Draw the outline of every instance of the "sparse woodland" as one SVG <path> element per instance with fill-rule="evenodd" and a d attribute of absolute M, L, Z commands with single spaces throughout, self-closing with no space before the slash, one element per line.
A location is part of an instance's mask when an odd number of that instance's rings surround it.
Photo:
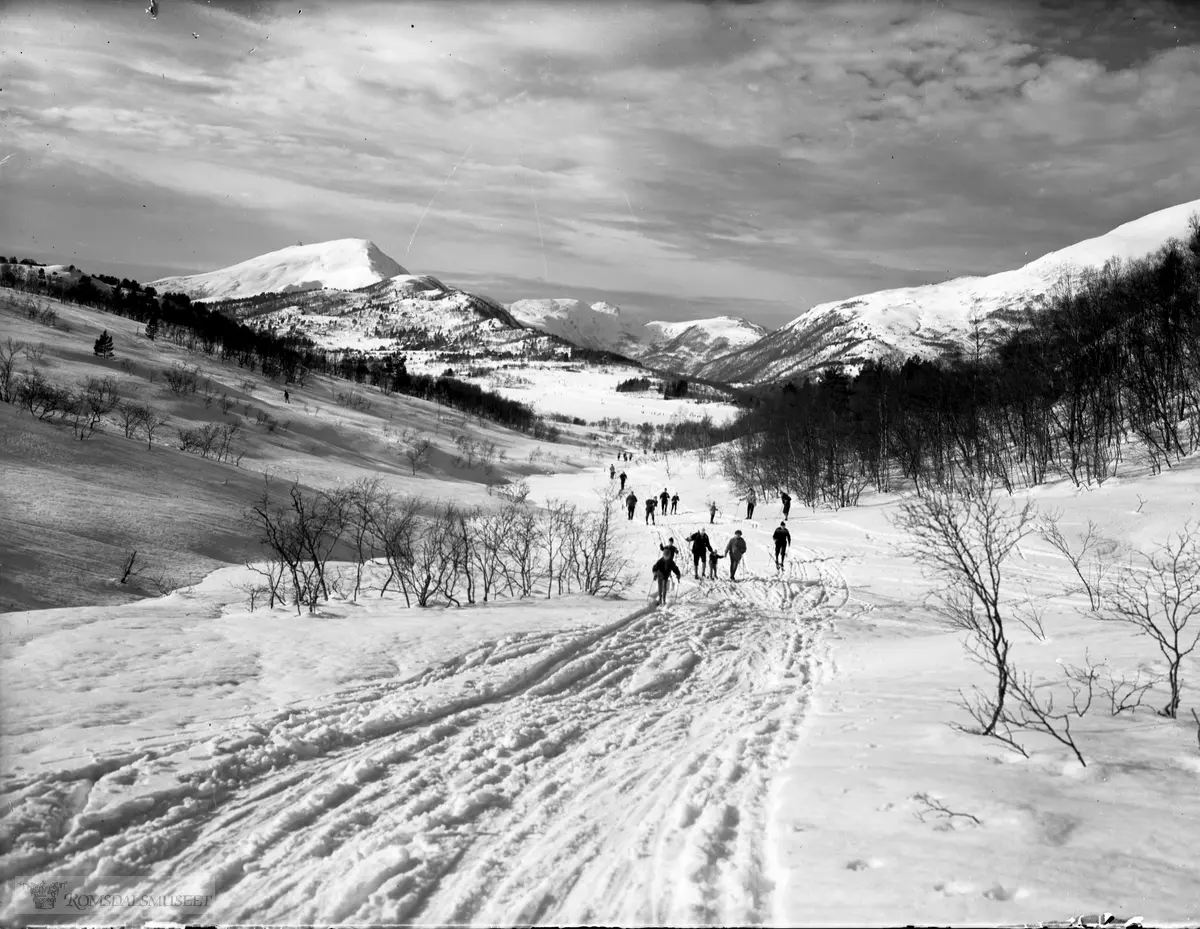
<path fill-rule="evenodd" d="M 502 504 L 493 508 L 465 507 L 452 502 L 400 496 L 382 488 L 378 480 L 362 480 L 340 490 L 307 491 L 295 483 L 285 488 L 267 478 L 261 499 L 246 511 L 245 519 L 266 558 L 250 565 L 262 580 L 245 588 L 250 608 L 287 604 L 313 613 L 334 595 L 353 599 L 370 594 L 402 597 L 406 606 L 462 605 L 499 599 L 572 594 L 607 595 L 622 592 L 632 581 L 629 565 L 616 542 L 617 493 L 609 488 L 594 511 L 585 511 L 571 503 L 552 501 L 539 510 L 528 504 L 520 485 L 496 485 Z"/>
<path fill-rule="evenodd" d="M 867 488 L 885 492 L 907 484 L 920 492 L 951 488 L 965 478 L 994 481 L 1008 491 L 1064 476 L 1078 485 L 1101 484 L 1116 473 L 1123 456 L 1136 449 L 1156 473 L 1200 448 L 1200 221 L 1194 220 L 1187 242 L 1172 242 L 1150 257 L 1126 263 L 1115 261 L 1063 281 L 1045 307 L 1033 310 L 991 345 L 980 336 L 970 350 L 935 361 L 912 358 L 898 366 L 869 361 L 853 378 L 834 366 L 815 379 L 786 384 L 729 427 L 705 429 L 698 424 L 677 431 L 670 444 L 684 449 L 733 440 L 725 456 L 726 475 L 764 495 L 785 487 L 808 506 L 853 506 Z"/>

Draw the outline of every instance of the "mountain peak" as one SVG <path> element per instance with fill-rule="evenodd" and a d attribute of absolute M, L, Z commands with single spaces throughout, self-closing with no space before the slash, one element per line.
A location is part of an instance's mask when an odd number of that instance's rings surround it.
<path fill-rule="evenodd" d="M 239 299 L 272 292 L 283 293 L 323 289 L 352 290 L 367 286 L 408 272 L 370 240 L 361 238 L 346 238 L 322 242 L 290 246 L 255 257 L 226 268 L 200 274 L 165 278 L 150 283 L 160 291 L 183 292 L 194 299 L 211 300 Z"/>

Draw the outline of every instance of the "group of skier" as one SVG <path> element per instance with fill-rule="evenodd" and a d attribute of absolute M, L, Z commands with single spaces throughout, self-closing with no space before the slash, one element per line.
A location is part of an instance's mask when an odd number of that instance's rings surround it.
<path fill-rule="evenodd" d="M 691 546 L 694 579 L 716 579 L 718 562 L 729 557 L 730 580 L 736 581 L 738 569 L 747 551 L 747 544 L 740 529 L 729 539 L 723 552 L 718 552 L 713 546 L 705 528 L 699 528 L 685 539 Z M 665 604 L 671 576 L 681 580 L 681 572 L 676 562 L 679 551 L 672 537 L 664 544 L 660 544 L 660 556 L 651 570 L 657 586 L 658 604 Z M 790 512 L 791 498 L 786 492 L 780 492 L 783 520 L 772 534 L 775 568 L 780 571 L 784 567 L 791 536 L 786 524 Z M 645 525 L 657 525 L 656 515 L 677 515 L 679 499 L 678 492 L 672 494 L 665 486 L 659 495 L 653 495 L 644 501 Z M 636 516 L 639 499 L 632 488 L 625 499 L 628 520 L 632 521 Z M 628 476 L 625 471 L 618 472 L 615 465 L 610 464 L 609 473 L 610 480 L 620 480 L 620 492 L 625 492 Z M 745 497 L 747 519 L 752 519 L 757 501 L 756 493 L 751 488 Z M 716 502 L 709 502 L 710 524 L 714 524 L 718 508 Z M 618 461 L 629 460 L 628 452 L 618 455 Z"/>
<path fill-rule="evenodd" d="M 645 521 L 647 525 L 656 524 L 656 511 L 660 511 L 662 515 L 677 514 L 678 510 L 679 497 L 678 493 L 671 495 L 665 487 L 657 497 L 651 496 L 644 502 L 645 512 Z M 632 521 L 635 515 L 638 498 L 632 490 L 625 499 L 628 520 Z M 622 489 L 623 491 L 625 474 L 622 474 Z"/>

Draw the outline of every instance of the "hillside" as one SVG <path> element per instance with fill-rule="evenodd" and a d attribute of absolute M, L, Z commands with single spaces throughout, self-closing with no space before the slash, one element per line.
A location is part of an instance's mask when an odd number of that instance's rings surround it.
<path fill-rule="evenodd" d="M 288 293 L 322 289 L 355 290 L 407 272 L 402 266 L 384 253 L 371 241 L 364 239 L 349 238 L 305 245 L 296 245 L 255 257 L 226 268 L 195 275 L 163 278 L 150 283 L 161 292 L 181 292 L 194 299 L 209 301 L 240 299 L 266 293 Z"/>
<path fill-rule="evenodd" d="M 976 319 L 988 335 L 1026 310 L 1041 305 L 1067 275 L 1076 279 L 1085 268 L 1101 266 L 1110 259 L 1132 260 L 1144 256 L 1162 246 L 1169 238 L 1186 236 L 1190 218 L 1200 210 L 1200 199 L 1146 215 L 1101 235 L 1048 254 L 1020 268 L 983 277 L 963 277 L 936 284 L 880 291 L 813 307 L 783 327 L 746 346 L 701 367 L 702 375 L 732 383 L 780 381 L 839 362 L 851 367 L 866 360 L 892 355 L 934 357 L 953 346 L 964 344 Z"/>
<path fill-rule="evenodd" d="M 729 353 L 754 343 L 766 335 L 769 330 L 738 317 L 723 316 L 714 318 L 674 322 L 652 322 L 645 324 L 650 337 L 649 346 L 637 356 L 645 364 L 690 375 L 701 372 L 706 364 Z"/>

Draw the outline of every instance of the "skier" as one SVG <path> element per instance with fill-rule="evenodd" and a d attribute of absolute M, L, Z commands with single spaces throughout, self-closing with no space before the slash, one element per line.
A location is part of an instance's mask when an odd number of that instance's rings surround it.
<path fill-rule="evenodd" d="M 661 505 L 660 509 L 663 515 L 667 515 L 670 496 L 666 488 L 665 487 L 659 497 Z"/>
<path fill-rule="evenodd" d="M 669 538 L 667 545 L 660 545 L 660 550 L 663 554 L 663 557 L 669 558 L 673 563 L 678 553 L 678 549 L 674 544 L 673 538 Z"/>
<path fill-rule="evenodd" d="M 622 493 L 626 483 L 627 478 L 627 474 L 623 471 L 619 474 L 620 484 L 620 489 Z"/>
<path fill-rule="evenodd" d="M 656 523 L 655 516 L 655 508 L 657 504 L 656 498 L 650 497 L 645 502 L 645 520 L 646 524 Z"/>
<path fill-rule="evenodd" d="M 710 504 L 710 524 L 715 524 L 715 516 L 718 512 L 718 508 L 714 500 Z"/>
<path fill-rule="evenodd" d="M 736 571 L 746 551 L 746 543 L 742 536 L 741 530 L 736 530 L 733 538 L 728 542 L 725 554 L 729 555 L 730 559 L 730 580 L 736 580 Z"/>
<path fill-rule="evenodd" d="M 653 566 L 652 573 L 657 584 L 658 598 L 658 605 L 665 604 L 671 573 L 675 574 L 678 579 L 681 575 L 678 568 L 672 560 L 663 555 Z"/>
<path fill-rule="evenodd" d="M 670 514 L 675 515 L 677 512 L 677 508 L 679 500 L 679 496 L 677 492 L 670 498 L 671 506 Z"/>
<path fill-rule="evenodd" d="M 790 510 L 791 498 L 786 492 L 781 492 L 782 510 L 782 515 L 785 520 L 788 518 Z"/>
<path fill-rule="evenodd" d="M 714 549 L 709 552 L 709 578 L 715 580 L 717 577 L 717 568 L 719 560 L 725 556 L 720 554 Z"/>
<path fill-rule="evenodd" d="M 615 479 L 616 474 L 615 465 L 610 464 L 610 480 Z"/>
<path fill-rule="evenodd" d="M 700 528 L 685 540 L 692 543 L 691 548 L 693 556 L 695 578 L 699 579 L 704 568 L 706 555 L 714 551 L 705 529 Z"/>
<path fill-rule="evenodd" d="M 752 519 L 756 501 L 756 496 L 752 488 L 746 497 L 747 511 L 747 519 Z"/>
<path fill-rule="evenodd" d="M 285 403 L 290 403 L 290 396 L 289 391 L 285 389 L 284 392 L 284 399 Z"/>
<path fill-rule="evenodd" d="M 791 537 L 785 523 L 781 522 L 779 526 L 773 533 L 773 538 L 775 545 L 775 561 L 777 569 L 782 569 L 786 556 L 787 549 L 791 541 Z"/>
<path fill-rule="evenodd" d="M 638 501 L 638 499 L 632 491 L 627 497 L 626 502 L 628 514 L 628 518 L 631 522 L 634 517 L 636 505 Z"/>

